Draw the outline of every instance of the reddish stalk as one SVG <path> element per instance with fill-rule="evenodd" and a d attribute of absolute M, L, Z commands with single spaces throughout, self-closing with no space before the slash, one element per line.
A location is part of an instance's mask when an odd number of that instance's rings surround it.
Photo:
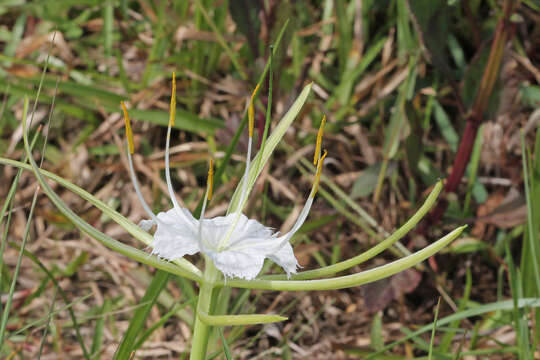
<path fill-rule="evenodd" d="M 445 184 L 444 193 L 450 193 L 456 191 L 460 183 L 470 159 L 471 154 L 474 143 L 480 124 L 485 120 L 484 115 L 487 109 L 488 103 L 500 70 L 504 48 L 513 33 L 513 27 L 510 21 L 511 16 L 517 7 L 519 0 L 505 0 L 503 7 L 503 15 L 498 23 L 489 56 L 472 110 L 466 118 L 466 124 L 453 165 L 451 172 Z M 448 201 L 445 199 L 438 202 L 435 207 L 419 227 L 417 233 L 425 233 L 428 226 L 431 226 L 439 222 L 448 206 Z"/>

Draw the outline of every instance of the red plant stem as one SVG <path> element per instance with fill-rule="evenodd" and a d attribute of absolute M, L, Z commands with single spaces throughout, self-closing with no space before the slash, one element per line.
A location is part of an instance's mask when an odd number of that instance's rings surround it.
<path fill-rule="evenodd" d="M 503 16 L 498 23 L 489 56 L 472 110 L 467 117 L 465 129 L 455 158 L 451 172 L 445 184 L 444 193 L 450 193 L 456 191 L 460 183 L 470 159 L 476 136 L 480 125 L 484 119 L 484 114 L 486 110 L 501 66 L 503 51 L 507 41 L 510 37 L 513 28 L 509 20 L 520 0 L 505 0 L 503 10 Z M 417 233 L 425 233 L 428 226 L 436 224 L 442 217 L 448 206 L 448 201 L 445 199 L 438 202 L 426 219 L 419 227 Z"/>

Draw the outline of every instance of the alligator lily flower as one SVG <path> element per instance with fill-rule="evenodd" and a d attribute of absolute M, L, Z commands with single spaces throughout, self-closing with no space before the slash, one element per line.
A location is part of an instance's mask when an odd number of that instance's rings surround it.
<path fill-rule="evenodd" d="M 288 275 L 296 272 L 299 265 L 294 255 L 290 240 L 305 221 L 307 217 L 317 191 L 326 152 L 321 156 L 321 142 L 325 119 L 321 123 L 318 133 L 314 161 L 317 169 L 310 194 L 292 229 L 288 232 L 281 235 L 257 221 L 246 217 L 242 212 L 248 196 L 248 177 L 251 164 L 251 154 L 253 138 L 254 116 L 254 100 L 258 87 L 253 91 L 248 108 L 248 123 L 249 137 L 245 171 L 240 184 L 240 197 L 238 210 L 225 216 L 210 218 L 204 217 L 207 202 L 212 199 L 213 177 L 212 159 L 209 167 L 207 187 L 200 218 L 196 219 L 189 210 L 180 206 L 177 201 L 172 187 L 169 162 L 171 128 L 175 122 L 176 92 L 175 79 L 173 73 L 172 91 L 169 122 L 167 133 L 165 155 L 165 173 L 168 190 L 173 206 L 169 211 L 154 214 L 142 196 L 133 165 L 132 156 L 134 149 L 130 120 L 124 102 L 122 105 L 128 142 L 128 158 L 130 174 L 137 196 L 150 219 L 141 221 L 140 226 L 148 232 L 153 226 L 157 226 L 154 236 L 152 253 L 159 257 L 170 261 L 200 252 L 208 257 L 226 278 L 242 278 L 248 280 L 255 278 L 262 269 L 265 258 L 269 259 L 282 267 Z"/>

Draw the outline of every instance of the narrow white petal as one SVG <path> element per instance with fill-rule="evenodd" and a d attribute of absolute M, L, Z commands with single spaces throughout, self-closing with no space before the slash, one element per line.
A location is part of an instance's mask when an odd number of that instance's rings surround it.
<path fill-rule="evenodd" d="M 152 253 L 168 260 L 173 260 L 185 256 L 186 254 L 191 255 L 200 251 L 198 239 L 198 221 L 191 215 L 187 209 L 181 208 L 179 209 L 171 209 L 166 212 L 162 212 L 157 215 L 157 229 L 154 235 L 153 249 Z M 178 211 L 182 212 L 184 216 L 178 216 Z"/>

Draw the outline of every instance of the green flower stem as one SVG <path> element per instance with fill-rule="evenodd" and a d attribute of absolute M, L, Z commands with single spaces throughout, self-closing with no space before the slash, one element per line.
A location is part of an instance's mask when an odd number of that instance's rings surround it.
<path fill-rule="evenodd" d="M 416 265 L 439 251 L 458 237 L 467 226 L 463 226 L 456 229 L 434 243 L 415 253 L 385 265 L 351 275 L 317 280 L 267 280 L 257 279 L 248 281 L 235 279 L 228 280 L 226 285 L 232 287 L 267 290 L 288 291 L 329 290 L 342 289 L 361 285 L 383 279 Z M 224 286 L 223 281 L 218 284 Z"/>
<path fill-rule="evenodd" d="M 424 203 L 410 219 L 386 239 L 359 255 L 344 261 L 328 266 L 313 270 L 306 271 L 290 276 L 294 280 L 305 280 L 329 276 L 348 269 L 364 262 L 372 258 L 388 248 L 414 228 L 424 216 L 433 206 L 443 187 L 442 181 L 439 180 L 432 191 L 427 198 Z M 261 277 L 262 280 L 282 280 L 286 279 L 286 275 L 269 275 Z"/>
<path fill-rule="evenodd" d="M 66 180 L 61 177 L 42 169 L 33 169 L 31 165 L 28 165 L 21 162 L 0 157 L 0 164 L 12 166 L 25 170 L 32 170 L 56 182 L 85 199 L 109 216 L 129 233 L 140 241 L 149 246 L 152 241 L 152 236 L 148 233 L 144 231 L 132 222 L 103 202 L 81 188 Z M 100 232 L 103 236 L 98 237 L 97 240 L 131 258 L 141 262 L 164 270 L 177 275 L 183 276 L 191 280 L 200 281 L 203 273 L 194 265 L 184 258 L 173 261 L 174 265 L 168 262 L 160 261 L 144 252 L 122 244 L 115 240 Z M 59 199 L 64 208 L 59 207 L 60 211 L 71 220 L 73 219 L 65 213 L 67 206 Z M 121 251 L 113 248 L 116 243 L 120 244 L 125 248 Z M 88 232 L 80 228 L 78 222 L 73 223 L 87 234 Z M 45 193 L 50 197 L 49 192 L 44 188 Z M 48 189 L 54 194 L 53 190 L 49 187 Z M 104 240 L 103 235 L 110 240 Z M 38 180 L 43 177 L 38 177 Z M 145 261 L 142 261 L 143 257 Z"/>
<path fill-rule="evenodd" d="M 212 293 L 220 276 L 219 272 L 210 259 L 205 257 L 205 262 L 206 266 L 198 297 L 197 310 L 194 329 L 190 356 L 190 360 L 205 360 L 211 326 L 204 321 L 203 320 L 200 315 L 202 313 L 207 314 L 211 314 L 213 310 L 211 304 Z"/>

